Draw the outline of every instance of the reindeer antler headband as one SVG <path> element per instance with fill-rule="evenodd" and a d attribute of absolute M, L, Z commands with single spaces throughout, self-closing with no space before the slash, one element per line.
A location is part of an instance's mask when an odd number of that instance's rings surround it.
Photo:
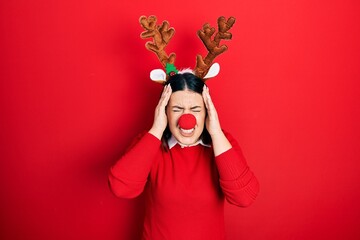
<path fill-rule="evenodd" d="M 145 45 L 147 49 L 155 53 L 163 66 L 166 70 L 166 74 L 162 69 L 156 69 L 151 72 L 150 77 L 152 80 L 160 83 L 165 84 L 167 79 L 178 72 L 178 71 L 174 65 L 176 54 L 172 52 L 169 56 L 165 51 L 165 49 L 175 32 L 174 28 L 169 28 L 169 24 L 167 20 L 163 21 L 161 25 L 156 25 L 157 20 L 156 16 L 141 16 L 139 20 L 141 25 L 146 30 L 140 34 L 142 39 L 153 38 L 152 42 L 148 41 Z M 216 29 L 212 27 L 207 23 L 203 25 L 202 29 L 197 32 L 197 34 L 204 44 L 208 52 L 208 53 L 204 59 L 201 55 L 197 55 L 195 68 L 193 73 L 205 81 L 209 78 L 214 77 L 219 73 L 220 67 L 218 63 L 213 63 L 214 59 L 229 48 L 225 45 L 219 45 L 222 39 L 229 40 L 233 37 L 229 31 L 235 22 L 235 17 L 230 17 L 227 21 L 225 17 L 218 17 L 218 31 L 212 39 Z"/>

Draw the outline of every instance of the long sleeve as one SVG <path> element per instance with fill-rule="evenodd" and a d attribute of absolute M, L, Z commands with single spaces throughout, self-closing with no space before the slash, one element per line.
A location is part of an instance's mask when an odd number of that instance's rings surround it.
<path fill-rule="evenodd" d="M 219 174 L 220 180 L 220 185 L 224 193 L 226 198 L 230 203 L 238 206 L 245 207 L 249 206 L 255 199 L 258 194 L 259 190 L 259 184 L 257 179 L 253 173 L 250 169 L 243 155 L 240 147 L 236 141 L 228 133 L 226 136 L 230 142 L 232 146 L 232 148 L 216 157 L 215 159 Z"/>
<path fill-rule="evenodd" d="M 110 170 L 109 175 L 109 184 L 112 191 L 116 196 L 126 198 L 133 198 L 141 194 L 144 189 L 154 159 L 156 155 L 160 149 L 160 141 L 156 137 L 149 133 L 144 134 L 139 136 L 135 140 L 130 146 L 125 153 L 115 164 Z"/>

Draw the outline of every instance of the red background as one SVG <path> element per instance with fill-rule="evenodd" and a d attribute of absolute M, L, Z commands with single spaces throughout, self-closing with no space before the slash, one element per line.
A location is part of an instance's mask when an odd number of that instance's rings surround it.
<path fill-rule="evenodd" d="M 137 239 L 140 233 L 144 199 L 126 200 L 115 198 L 107 187 L 107 172 L 134 136 L 151 125 L 154 110 L 162 87 L 151 82 L 148 77 L 150 70 L 161 67 L 154 54 L 147 51 L 139 35 L 142 30 L 138 22 L 140 15 L 156 14 L 161 21 L 167 18 L 177 31 L 167 50 L 177 52 L 177 67 L 194 67 L 196 53 L 205 53 L 204 48 L 195 33 L 206 21 L 214 25 L 218 16 L 235 16 L 237 21 L 233 29 L 233 40 L 228 43 L 229 51 L 217 58 L 222 67 L 219 77 L 208 82 L 223 127 L 232 133 L 239 141 L 250 165 L 261 183 L 261 193 L 252 207 L 244 209 L 226 204 L 226 226 L 229 240 L 298 239 L 360 239 L 360 126 L 360 46 L 360 4 L 357 0 L 299 1 L 277 0 L 229 1 L 144 1 L 56 0 L 18 1 L 3 0 L 0 4 L 1 153 L 0 170 L 0 239 Z"/>

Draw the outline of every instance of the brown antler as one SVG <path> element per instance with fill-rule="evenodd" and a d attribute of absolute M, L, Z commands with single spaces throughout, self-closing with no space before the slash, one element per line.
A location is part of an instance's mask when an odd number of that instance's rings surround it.
<path fill-rule="evenodd" d="M 202 29 L 197 32 L 198 35 L 204 44 L 208 51 L 207 56 L 203 59 L 201 55 L 197 55 L 196 66 L 194 71 L 196 76 L 203 78 L 206 74 L 211 66 L 214 59 L 219 55 L 226 51 L 229 48 L 225 45 L 219 46 L 221 39 L 229 40 L 232 38 L 232 34 L 227 31 L 232 27 L 235 22 L 235 18 L 231 17 L 227 20 L 223 17 L 218 17 L 218 31 L 212 40 L 211 38 L 215 31 L 215 29 L 208 24 L 205 24 Z"/>
<path fill-rule="evenodd" d="M 176 55 L 172 52 L 169 57 L 165 52 L 165 48 L 176 31 L 172 28 L 169 29 L 169 24 L 167 21 L 163 21 L 161 26 L 156 25 L 157 20 L 156 16 L 149 16 L 148 18 L 145 16 L 141 16 L 139 21 L 142 26 L 146 31 L 142 32 L 140 36 L 144 39 L 153 37 L 153 42 L 147 42 L 145 46 L 149 50 L 155 52 L 163 66 L 165 68 L 167 63 L 174 64 Z"/>

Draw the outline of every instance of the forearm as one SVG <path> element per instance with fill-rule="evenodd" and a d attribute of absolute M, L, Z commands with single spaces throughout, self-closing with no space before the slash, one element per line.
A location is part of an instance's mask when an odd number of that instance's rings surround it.
<path fill-rule="evenodd" d="M 213 149 L 215 157 L 216 157 L 232 148 L 232 146 L 228 139 L 226 137 L 222 130 L 218 132 L 219 133 L 213 134 L 211 136 L 213 147 Z"/>
<path fill-rule="evenodd" d="M 251 204 L 255 199 L 258 194 L 259 190 L 259 184 L 257 179 L 253 172 L 250 169 L 239 145 L 233 137 L 227 133 L 226 138 L 232 147 L 226 151 L 218 155 L 217 155 L 215 159 L 219 174 L 220 185 L 226 197 L 229 202 L 236 205 L 245 207 Z"/>
<path fill-rule="evenodd" d="M 243 207 L 249 206 L 255 199 L 258 194 L 259 190 L 259 184 L 257 179 L 253 173 L 250 169 L 241 153 L 232 148 L 215 158 L 220 177 L 219 181 L 223 192 L 225 195 L 227 200 L 232 204 Z"/>

